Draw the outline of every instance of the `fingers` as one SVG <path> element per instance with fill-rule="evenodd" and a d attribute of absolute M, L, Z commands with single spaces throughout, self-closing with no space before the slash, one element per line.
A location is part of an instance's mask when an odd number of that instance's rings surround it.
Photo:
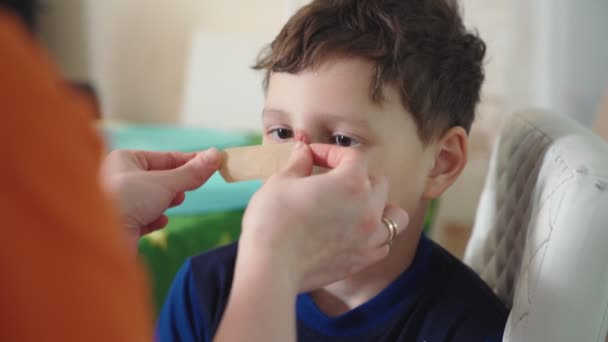
<path fill-rule="evenodd" d="M 397 229 L 396 234 L 397 235 L 404 231 L 409 223 L 409 216 L 405 210 L 397 206 L 390 204 L 388 204 L 385 208 L 382 216 L 390 220 L 395 224 Z M 372 236 L 369 241 L 372 246 L 381 246 L 386 244 L 389 239 L 391 233 L 387 226 L 381 221 L 378 224 L 378 228 Z"/>
<path fill-rule="evenodd" d="M 310 144 L 309 147 L 312 152 L 314 164 L 321 167 L 330 168 L 334 168 L 339 165 L 342 160 L 350 153 L 352 153 L 352 149 L 345 148 L 327 144 Z"/>
<path fill-rule="evenodd" d="M 167 225 L 169 220 L 167 216 L 163 215 L 151 223 L 141 229 L 140 233 L 140 237 L 141 236 L 163 228 Z"/>
<path fill-rule="evenodd" d="M 380 213 L 384 211 L 387 204 L 389 191 L 389 184 L 387 178 L 382 176 L 370 176 L 369 179 L 371 187 L 370 199 L 372 204 L 372 210 L 377 213 Z"/>
<path fill-rule="evenodd" d="M 170 207 L 173 207 L 181 205 L 184 202 L 185 198 L 185 193 L 183 192 L 181 192 L 177 194 L 170 204 Z"/>
<path fill-rule="evenodd" d="M 221 159 L 219 152 L 213 148 L 203 152 L 199 153 L 192 159 L 182 166 L 172 170 L 160 171 L 155 174 L 158 181 L 164 184 L 176 193 L 180 193 L 186 191 L 193 190 L 204 184 L 213 174 L 220 167 Z"/>
<path fill-rule="evenodd" d="M 325 144 L 311 144 L 309 147 L 313 154 L 314 165 L 330 169 L 327 173 L 330 178 L 347 179 L 355 183 L 362 184 L 367 181 L 369 176 L 368 165 L 368 159 L 366 155 L 354 149 Z"/>
<path fill-rule="evenodd" d="M 163 170 L 171 170 L 182 166 L 196 156 L 196 153 L 168 152 L 142 151 L 134 151 L 135 155 L 139 162 L 146 171 Z"/>
<path fill-rule="evenodd" d="M 313 158 L 310 151 L 309 147 L 305 144 L 301 142 L 297 142 L 294 147 L 290 157 L 285 167 L 281 172 L 282 175 L 297 177 L 302 177 L 311 176 L 313 169 Z"/>
<path fill-rule="evenodd" d="M 309 147 L 312 152 L 314 163 L 317 166 L 333 169 L 341 166 L 354 164 L 355 165 L 366 166 L 366 159 L 359 151 L 349 148 L 326 144 L 310 144 Z"/>

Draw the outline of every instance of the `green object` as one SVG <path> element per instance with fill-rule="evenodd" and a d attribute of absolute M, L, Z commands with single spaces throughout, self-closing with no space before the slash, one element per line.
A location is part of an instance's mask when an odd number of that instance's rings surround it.
<path fill-rule="evenodd" d="M 429 234 L 432 228 L 435 221 L 439 205 L 439 199 L 435 199 L 431 201 L 430 200 L 429 206 L 426 213 L 424 221 L 423 231 L 425 234 Z"/>
<path fill-rule="evenodd" d="M 171 217 L 168 226 L 164 229 L 149 234 L 140 239 L 139 246 L 139 254 L 147 266 L 152 285 L 153 298 L 157 312 L 161 307 L 170 288 L 171 283 L 178 270 L 187 258 L 217 247 L 228 244 L 236 240 L 240 233 L 241 222 L 244 210 L 222 212 L 191 216 L 181 216 Z"/>
<path fill-rule="evenodd" d="M 205 184 L 204 186 L 193 191 L 187 192 L 185 201 L 179 206 L 169 209 L 166 214 L 170 216 L 197 216 L 203 214 L 237 210 L 245 208 L 250 199 L 253 195 L 261 186 L 261 181 L 252 181 L 232 183 L 226 183 L 217 171 Z"/>

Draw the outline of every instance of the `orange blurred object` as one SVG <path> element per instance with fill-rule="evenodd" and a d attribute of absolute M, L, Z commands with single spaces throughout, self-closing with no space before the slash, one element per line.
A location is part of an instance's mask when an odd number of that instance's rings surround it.
<path fill-rule="evenodd" d="M 0 174 L 2 233 L 2 247 L 0 251 L 0 297 L 0 341 L 152 341 L 151 309 L 142 271 L 129 251 L 112 209 L 101 190 L 98 177 L 103 147 L 91 124 L 93 107 L 62 81 L 58 73 L 23 26 L 7 12 L 0 11 L 0 109 L 2 113 L 0 144 L 3 150 Z"/>

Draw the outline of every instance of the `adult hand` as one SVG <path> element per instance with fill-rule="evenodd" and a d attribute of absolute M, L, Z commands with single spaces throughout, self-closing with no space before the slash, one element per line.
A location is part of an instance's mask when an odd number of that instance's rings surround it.
<path fill-rule="evenodd" d="M 408 215 L 404 210 L 387 203 L 388 195 L 388 186 L 386 178 L 369 176 L 367 160 L 361 153 L 351 149 L 319 144 L 314 145 L 297 144 L 285 170 L 268 179 L 262 188 L 252 198 L 244 218 L 239 253 L 249 255 L 251 259 L 267 255 L 278 268 L 288 271 L 298 291 L 311 290 L 349 276 L 385 257 L 391 248 L 386 243 L 390 232 L 382 222 L 383 215 L 397 224 L 397 232 L 403 231 L 408 223 Z M 313 165 L 330 168 L 328 172 L 318 175 L 312 175 Z M 238 256 L 241 261 L 250 258 Z"/>
<path fill-rule="evenodd" d="M 206 151 L 197 153 L 157 152 L 122 150 L 113 151 L 106 158 L 102 166 L 102 179 L 107 190 L 114 196 L 120 210 L 123 224 L 133 239 L 137 239 L 142 235 L 164 227 L 168 222 L 168 218 L 163 214 L 168 208 L 181 204 L 185 198 L 185 191 L 196 189 L 205 183 L 208 179 L 219 167 L 221 158 L 217 150 L 211 149 Z"/>
<path fill-rule="evenodd" d="M 395 206 L 387 205 L 388 185 L 385 178 L 369 176 L 366 158 L 355 150 L 327 145 L 311 145 L 297 144 L 286 168 L 278 174 L 269 178 L 251 200 L 244 217 L 234 277 L 229 302 L 215 339 L 219 341 L 284 341 L 295 340 L 296 322 L 294 304 L 297 293 L 317 288 L 341 279 L 376 262 L 388 254 L 390 246 L 385 243 L 389 237 L 389 230 L 381 224 L 383 215 L 397 224 L 397 233 L 403 231 L 409 222 L 405 211 Z M 332 169 L 320 175 L 311 175 L 314 164 Z"/>

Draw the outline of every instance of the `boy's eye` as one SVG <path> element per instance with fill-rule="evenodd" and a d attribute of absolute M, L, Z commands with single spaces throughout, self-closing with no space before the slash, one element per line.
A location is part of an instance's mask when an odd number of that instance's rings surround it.
<path fill-rule="evenodd" d="M 293 136 L 293 131 L 283 128 L 276 128 L 278 129 L 273 129 L 269 132 L 272 137 L 279 140 L 284 140 L 291 139 Z"/>
<path fill-rule="evenodd" d="M 360 144 L 360 142 L 355 139 L 352 138 L 344 135 L 334 135 L 332 138 L 332 142 L 339 146 L 346 147 L 350 147 L 355 146 Z"/>

